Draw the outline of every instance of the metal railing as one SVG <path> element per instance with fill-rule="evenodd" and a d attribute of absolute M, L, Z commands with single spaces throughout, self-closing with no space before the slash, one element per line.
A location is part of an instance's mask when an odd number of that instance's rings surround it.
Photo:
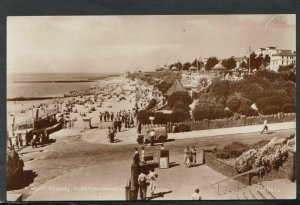
<path fill-rule="evenodd" d="M 14 128 L 14 130 L 30 128 L 34 128 L 35 118 L 32 118 L 28 119 L 15 125 Z M 59 109 L 58 108 L 54 108 L 47 111 L 47 112 L 40 116 L 38 118 L 37 122 L 39 122 L 41 120 L 45 119 L 50 116 L 57 114 L 59 111 Z"/>
<path fill-rule="evenodd" d="M 251 173 L 258 172 L 259 172 L 261 178 L 261 173 L 260 171 L 264 169 L 266 169 L 262 166 L 245 172 L 243 173 L 238 174 L 227 178 L 214 183 L 209 186 L 213 186 L 218 185 L 218 197 L 220 194 L 219 195 L 220 184 L 222 183 L 232 179 L 236 179 L 237 178 Z M 238 186 L 237 184 L 238 188 L 237 191 L 239 191 L 239 186 L 240 182 L 238 180 Z"/>

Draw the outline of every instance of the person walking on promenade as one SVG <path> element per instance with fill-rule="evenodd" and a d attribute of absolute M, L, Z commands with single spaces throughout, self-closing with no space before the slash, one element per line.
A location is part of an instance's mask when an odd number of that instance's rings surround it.
<path fill-rule="evenodd" d="M 261 136 L 266 129 L 267 133 L 270 131 L 268 131 L 267 120 L 264 121 L 264 126 L 262 131 L 261 132 Z"/>
<path fill-rule="evenodd" d="M 111 127 L 108 127 L 108 135 L 107 136 L 108 142 L 112 142 L 111 141 L 112 130 Z"/>
<path fill-rule="evenodd" d="M 120 118 L 118 120 L 118 128 L 119 132 L 121 132 L 122 122 Z"/>
<path fill-rule="evenodd" d="M 142 200 L 146 200 L 147 186 L 147 178 L 146 176 L 142 171 L 138 177 L 138 181 L 140 192 L 140 199 Z"/>
<path fill-rule="evenodd" d="M 101 111 L 99 115 L 100 121 L 101 123 L 103 120 L 103 115 Z"/>
<path fill-rule="evenodd" d="M 106 120 L 107 115 L 106 117 L 106 110 L 104 113 L 104 122 L 106 122 L 107 118 Z"/>
<path fill-rule="evenodd" d="M 111 115 L 111 121 L 115 120 L 114 119 L 114 113 L 112 111 L 110 117 Z"/>
<path fill-rule="evenodd" d="M 118 122 L 116 118 L 113 123 L 113 127 L 115 132 L 117 132 L 118 124 Z"/>
<path fill-rule="evenodd" d="M 191 200 L 201 200 L 202 198 L 200 194 L 198 193 L 200 192 L 199 188 L 196 188 L 194 193 L 192 195 Z"/>
<path fill-rule="evenodd" d="M 141 163 L 144 164 L 145 164 L 145 153 L 144 146 L 142 146 L 141 157 Z"/>
<path fill-rule="evenodd" d="M 151 146 L 155 145 L 154 144 L 155 132 L 153 128 L 151 132 L 150 131 L 150 136 Z"/>
<path fill-rule="evenodd" d="M 156 178 L 157 180 L 158 175 L 154 172 L 154 168 L 152 169 L 151 169 L 148 176 L 150 183 L 151 198 L 152 197 L 156 196 L 155 195 L 155 191 L 157 187 Z"/>
<path fill-rule="evenodd" d="M 107 112 L 107 121 L 110 121 L 110 114 L 111 113 Z"/>
<path fill-rule="evenodd" d="M 142 125 L 139 121 L 138 123 L 137 130 L 138 134 L 141 134 L 141 131 Z"/>
<path fill-rule="evenodd" d="M 187 165 L 185 166 L 189 168 L 190 166 L 190 152 L 189 147 L 188 145 L 184 151 L 184 163 Z"/>
<path fill-rule="evenodd" d="M 191 153 L 191 165 L 194 166 L 196 165 L 196 151 L 195 146 L 192 146 Z"/>
<path fill-rule="evenodd" d="M 135 148 L 135 151 L 133 159 L 133 163 L 135 164 L 139 164 L 140 162 L 140 158 L 139 153 L 137 148 Z"/>
<path fill-rule="evenodd" d="M 37 143 L 39 140 L 38 136 L 36 135 L 38 134 L 34 134 L 33 137 L 32 143 L 31 143 L 33 148 L 37 148 Z"/>
<path fill-rule="evenodd" d="M 125 118 L 123 110 L 121 113 L 121 122 L 124 123 L 125 122 Z"/>

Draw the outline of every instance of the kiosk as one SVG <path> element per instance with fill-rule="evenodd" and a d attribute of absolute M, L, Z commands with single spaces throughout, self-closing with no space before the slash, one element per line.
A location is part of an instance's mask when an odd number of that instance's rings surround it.
<path fill-rule="evenodd" d="M 160 156 L 159 167 L 160 169 L 164 169 L 169 168 L 169 150 L 162 149 L 164 150 L 160 150 Z"/>

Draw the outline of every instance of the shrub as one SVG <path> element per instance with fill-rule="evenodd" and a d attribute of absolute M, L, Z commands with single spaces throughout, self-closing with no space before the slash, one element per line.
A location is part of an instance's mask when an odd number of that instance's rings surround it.
<path fill-rule="evenodd" d="M 166 119 L 169 114 L 165 114 L 160 112 L 149 112 L 145 110 L 142 110 L 138 112 L 137 117 L 138 121 L 142 123 L 143 124 L 149 124 L 152 122 L 149 119 L 150 116 L 154 117 L 154 122 L 152 123 L 157 124 L 164 124 L 166 121 Z"/>
<path fill-rule="evenodd" d="M 244 104 L 241 104 L 240 109 L 239 107 L 238 113 L 239 113 L 246 116 L 257 116 L 258 114 L 259 113 L 248 105 Z"/>
<path fill-rule="evenodd" d="M 258 142 L 250 145 L 250 149 L 258 149 L 266 145 L 269 141 L 267 140 L 262 140 Z"/>
<path fill-rule="evenodd" d="M 255 149 L 251 149 L 245 152 L 240 156 L 236 159 L 235 167 L 238 173 L 240 173 L 248 171 L 257 167 L 264 166 L 267 172 L 273 170 L 278 170 L 281 165 L 285 162 L 288 156 L 288 150 L 293 147 L 290 147 L 287 143 L 287 139 L 291 139 L 289 137 L 285 139 L 278 139 L 274 138 L 262 147 Z"/>
<path fill-rule="evenodd" d="M 281 77 L 285 80 L 287 81 L 296 82 L 296 76 L 295 72 L 290 71 L 286 71 L 281 73 L 280 72 Z"/>
<path fill-rule="evenodd" d="M 240 100 L 239 98 L 235 96 L 232 96 L 228 98 L 226 104 L 226 105 L 231 111 L 236 112 L 240 106 Z"/>
<path fill-rule="evenodd" d="M 191 127 L 189 125 L 183 124 L 179 124 L 179 125 L 175 127 L 175 132 L 187 132 L 191 131 Z"/>
<path fill-rule="evenodd" d="M 190 119 L 190 115 L 189 112 L 176 111 L 172 113 L 166 117 L 166 121 L 169 122 L 182 122 L 188 120 L 186 119 Z"/>
<path fill-rule="evenodd" d="M 156 124 L 164 124 L 168 122 L 182 122 L 188 119 L 189 119 L 189 114 L 184 112 L 178 111 L 174 112 L 170 114 L 167 114 L 159 112 L 150 112 L 146 110 L 142 110 L 138 112 L 137 117 L 138 121 L 143 124 L 150 124 L 151 122 L 149 119 L 150 115 L 152 117 L 154 117 L 154 119 L 153 123 Z"/>
<path fill-rule="evenodd" d="M 266 107 L 260 112 L 265 115 L 276 114 L 279 112 L 280 112 L 280 107 L 277 105 L 273 105 Z"/>
<path fill-rule="evenodd" d="M 232 142 L 232 143 L 226 146 L 222 149 L 217 150 L 216 154 L 215 154 L 217 158 L 226 159 L 239 157 L 242 154 L 247 150 L 248 150 L 248 145 L 238 142 Z"/>
<path fill-rule="evenodd" d="M 211 119 L 219 119 L 228 118 L 234 115 L 233 114 L 230 110 L 218 109 L 218 108 L 216 109 L 211 109 Z"/>
<path fill-rule="evenodd" d="M 289 103 L 287 103 L 283 105 L 282 104 L 281 111 L 285 113 L 289 113 L 296 112 L 296 108 L 293 104 Z"/>
<path fill-rule="evenodd" d="M 230 110 L 225 110 L 219 107 L 215 107 L 217 106 L 215 104 L 212 108 L 212 105 L 205 103 L 200 103 L 196 105 L 192 112 L 193 112 L 194 121 L 195 120 L 200 120 L 198 121 L 205 119 L 219 119 L 228 118 L 234 115 L 233 114 Z"/>

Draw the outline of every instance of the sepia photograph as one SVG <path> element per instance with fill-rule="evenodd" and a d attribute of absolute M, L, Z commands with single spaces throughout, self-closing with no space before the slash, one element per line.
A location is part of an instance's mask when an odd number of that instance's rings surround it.
<path fill-rule="evenodd" d="M 8 201 L 101 201 L 105 200 L 124 201 L 147 200 L 263 200 L 296 199 L 296 14 L 236 14 L 232 15 L 141 15 L 7 16 L 6 23 L 7 66 L 6 71 L 6 126 L 6 192 Z"/>

